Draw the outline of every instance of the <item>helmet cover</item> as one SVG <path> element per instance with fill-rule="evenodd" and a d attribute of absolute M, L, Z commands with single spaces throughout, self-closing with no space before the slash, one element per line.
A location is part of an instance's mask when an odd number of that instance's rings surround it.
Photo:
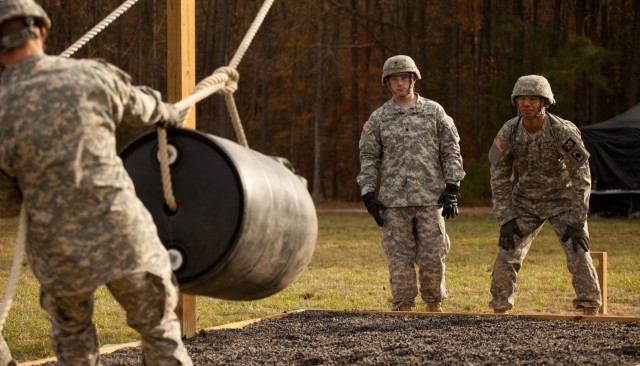
<path fill-rule="evenodd" d="M 39 20 L 44 27 L 48 29 L 51 27 L 51 22 L 47 14 L 40 5 L 39 5 L 33 0 L 0 0 L 0 24 L 11 19 L 31 17 L 37 20 Z"/>
<path fill-rule="evenodd" d="M 512 104 L 516 106 L 516 98 L 519 96 L 538 96 L 547 99 L 550 105 L 556 104 L 549 82 L 545 77 L 537 75 L 527 75 L 519 78 L 514 87 L 511 97 Z"/>
<path fill-rule="evenodd" d="M 421 76 L 419 71 L 415 63 L 410 56 L 403 55 L 396 55 L 386 60 L 383 67 L 382 85 L 385 85 L 386 79 L 389 75 L 400 73 L 407 72 L 415 74 L 418 80 L 420 80 Z"/>

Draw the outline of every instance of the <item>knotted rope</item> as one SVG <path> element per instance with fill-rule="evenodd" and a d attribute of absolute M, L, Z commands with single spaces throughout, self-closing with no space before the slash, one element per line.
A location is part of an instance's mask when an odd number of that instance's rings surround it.
<path fill-rule="evenodd" d="M 273 0 L 266 0 L 259 11 L 228 66 L 218 68 L 209 76 L 198 83 L 190 95 L 175 104 L 184 121 L 189 114 L 193 105 L 217 92 L 224 94 L 226 103 L 238 142 L 245 147 L 249 147 L 234 99 L 233 94 L 237 89 L 237 85 L 239 78 L 237 67 L 244 56 L 273 3 Z M 177 209 L 177 202 L 173 194 L 168 157 L 167 135 L 165 128 L 159 127 L 158 132 L 159 157 L 164 199 L 167 205 L 174 213 Z"/>

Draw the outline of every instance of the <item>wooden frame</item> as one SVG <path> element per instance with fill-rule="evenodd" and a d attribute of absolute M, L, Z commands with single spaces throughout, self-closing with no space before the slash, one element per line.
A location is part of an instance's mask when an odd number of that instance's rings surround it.
<path fill-rule="evenodd" d="M 174 103 L 188 97 L 195 87 L 195 27 L 195 0 L 167 0 L 167 101 Z M 180 299 L 177 310 L 177 314 L 181 324 L 182 335 L 188 338 L 196 335 L 196 319 L 195 296 L 180 293 Z M 194 107 L 184 127 L 196 129 L 195 109 Z"/>

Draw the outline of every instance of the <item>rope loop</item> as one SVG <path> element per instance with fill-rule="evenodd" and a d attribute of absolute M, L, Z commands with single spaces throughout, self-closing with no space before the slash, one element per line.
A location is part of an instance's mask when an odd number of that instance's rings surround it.
<path fill-rule="evenodd" d="M 249 148 L 233 96 L 238 88 L 239 73 L 237 67 L 248 48 L 257 31 L 263 22 L 274 0 L 265 0 L 257 15 L 242 41 L 229 65 L 218 68 L 209 76 L 199 82 L 189 96 L 173 104 L 180 112 L 184 124 L 195 104 L 213 94 L 219 92 L 224 94 L 225 100 L 238 141 L 243 146 Z M 174 211 L 177 207 L 177 203 L 172 190 L 169 164 L 163 157 L 160 162 L 163 179 L 163 194 L 168 207 Z M 158 136 L 160 155 L 166 155 L 167 135 L 163 127 L 158 127 Z"/>
<path fill-rule="evenodd" d="M 228 66 L 224 66 L 215 70 L 214 74 L 217 73 L 222 73 L 226 74 L 228 78 L 225 85 L 224 90 L 225 93 L 230 94 L 237 92 L 239 78 L 240 76 L 238 71 L 234 68 Z"/>

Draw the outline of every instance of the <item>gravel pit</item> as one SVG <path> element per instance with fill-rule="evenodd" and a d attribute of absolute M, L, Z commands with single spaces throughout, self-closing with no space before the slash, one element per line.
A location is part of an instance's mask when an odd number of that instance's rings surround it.
<path fill-rule="evenodd" d="M 561 320 L 545 320 L 522 316 L 442 315 L 437 316 L 347 312 L 294 312 L 279 318 L 264 319 L 240 329 L 201 330 L 196 336 L 185 340 L 185 344 L 195 365 L 393 365 L 541 365 L 635 365 L 640 363 L 640 322 L 621 322 Z M 129 347 L 101 356 L 101 365 L 142 365 L 141 347 Z M 51 361 L 42 365 L 56 365 Z"/>

